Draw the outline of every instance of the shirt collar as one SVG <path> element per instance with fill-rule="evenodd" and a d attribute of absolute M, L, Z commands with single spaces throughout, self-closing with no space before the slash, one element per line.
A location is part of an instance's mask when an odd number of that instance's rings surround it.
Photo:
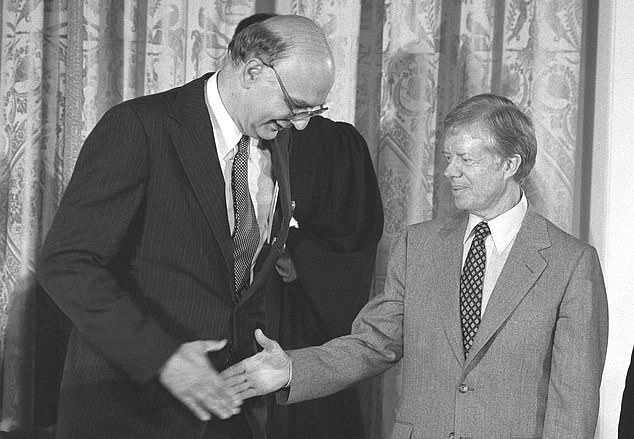
<path fill-rule="evenodd" d="M 211 115 L 215 138 L 222 140 L 219 142 L 215 142 L 219 157 L 224 157 L 228 154 L 233 152 L 242 135 L 238 128 L 231 118 L 224 105 L 220 96 L 218 88 L 217 79 L 218 74 L 216 72 L 208 79 L 206 89 L 208 100 L 208 104 L 211 110 Z"/>
<path fill-rule="evenodd" d="M 517 234 L 521 226 L 523 220 L 528 208 L 528 203 L 526 199 L 525 194 L 521 191 L 520 201 L 513 207 L 499 216 L 487 221 L 495 247 L 498 253 L 502 253 L 513 240 Z M 473 230 L 478 223 L 485 221 L 480 217 L 470 213 L 468 222 L 463 241 L 464 245 L 473 233 Z"/>

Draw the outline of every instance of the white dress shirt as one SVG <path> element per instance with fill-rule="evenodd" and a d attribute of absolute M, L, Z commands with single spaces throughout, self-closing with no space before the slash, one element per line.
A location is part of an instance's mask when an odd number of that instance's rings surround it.
<path fill-rule="evenodd" d="M 483 316 L 490 297 L 504 265 L 507 259 L 528 208 L 528 204 L 525 196 L 522 191 L 520 200 L 514 207 L 493 219 L 487 221 L 491 234 L 485 239 L 486 257 L 486 263 L 481 312 L 481 316 Z M 474 229 L 477 224 L 484 220 L 476 215 L 470 213 L 468 222 L 463 241 L 463 245 L 462 266 L 464 264 L 474 236 Z"/>
<path fill-rule="evenodd" d="M 217 75 L 215 72 L 207 81 L 205 89 L 205 98 L 211 118 L 216 149 L 225 183 L 225 190 L 226 206 L 230 231 L 232 234 L 234 227 L 234 218 L 233 197 L 231 185 L 231 171 L 235 155 L 238 150 L 238 143 L 243 135 L 231 118 L 226 109 L 219 94 L 217 82 Z M 268 149 L 264 150 L 257 147 L 259 140 L 250 137 L 248 165 L 249 190 L 255 211 L 260 234 L 260 241 L 252 263 L 252 268 L 267 236 L 270 206 L 272 207 L 274 187 L 272 176 L 271 154 Z"/>

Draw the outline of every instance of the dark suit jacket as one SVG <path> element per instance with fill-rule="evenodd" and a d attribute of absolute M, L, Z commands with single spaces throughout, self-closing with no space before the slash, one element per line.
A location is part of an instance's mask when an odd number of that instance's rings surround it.
<path fill-rule="evenodd" d="M 202 437 L 205 430 L 218 432 L 213 437 L 224 437 L 227 422 L 215 419 L 206 424 L 197 419 L 156 381 L 159 369 L 183 342 L 228 339 L 228 348 L 213 357 L 218 368 L 256 352 L 253 329 L 265 326 L 261 285 L 279 255 L 286 238 L 291 211 L 288 170 L 288 137 L 282 133 L 270 145 L 274 178 L 280 186 L 274 244 L 263 249 L 251 287 L 236 306 L 232 305 L 233 281 L 233 246 L 227 218 L 224 183 L 203 92 L 207 75 L 179 88 L 125 102 L 108 111 L 86 140 L 42 251 L 37 274 L 43 287 L 73 323 L 61 391 L 57 437 L 72 438 L 143 438 Z"/>
<path fill-rule="evenodd" d="M 288 352 L 294 364 L 288 403 L 328 394 L 362 378 L 381 372 L 403 357 L 402 388 L 391 439 L 433 439 L 451 437 L 498 439 L 507 438 L 548 438 L 593 439 L 599 404 L 599 389 L 606 351 L 608 319 L 606 294 L 600 265 L 595 249 L 560 230 L 549 221 L 529 209 L 487 305 L 468 359 L 464 357 L 459 308 L 459 285 L 467 215 L 461 213 L 448 220 L 438 219 L 408 227 L 397 242 L 389 261 L 384 293 L 371 300 L 354 322 L 351 335 L 333 340 L 318 348 L 308 348 Z"/>

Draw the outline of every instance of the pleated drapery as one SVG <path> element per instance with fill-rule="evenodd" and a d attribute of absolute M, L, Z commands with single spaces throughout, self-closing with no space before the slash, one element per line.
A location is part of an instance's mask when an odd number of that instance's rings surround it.
<path fill-rule="evenodd" d="M 376 263 L 375 292 L 382 288 L 389 246 L 404 226 L 452 210 L 450 195 L 442 173 L 444 165 L 439 153 L 438 128 L 445 114 L 458 102 L 476 93 L 491 92 L 510 97 L 533 117 L 541 150 L 525 192 L 531 205 L 564 229 L 578 235 L 584 224 L 579 197 L 583 176 L 582 110 L 585 82 L 584 43 L 594 29 L 585 29 L 587 4 L 582 0 L 351 0 L 336 2 L 321 0 L 229 0 L 213 2 L 202 0 L 52 0 L 2 1 L 0 69 L 0 285 L 0 352 L 2 400 L 0 430 L 10 430 L 51 420 L 37 411 L 47 398 L 37 384 L 42 361 L 54 354 L 41 354 L 42 340 L 56 335 L 40 329 L 50 323 L 51 316 L 41 312 L 41 299 L 33 275 L 37 253 L 74 167 L 83 140 L 107 108 L 126 99 L 171 88 L 222 66 L 227 45 L 239 20 L 255 12 L 298 13 L 314 19 L 323 27 L 332 46 L 338 73 L 325 116 L 354 123 L 367 140 L 379 180 L 385 211 L 385 229 Z M 400 389 L 398 367 L 364 387 L 367 437 L 384 438 L 392 425 Z"/>

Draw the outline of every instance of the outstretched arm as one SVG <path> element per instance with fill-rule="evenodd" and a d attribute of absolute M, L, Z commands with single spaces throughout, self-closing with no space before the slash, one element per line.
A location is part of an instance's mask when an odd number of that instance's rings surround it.
<path fill-rule="evenodd" d="M 241 400 L 270 393 L 278 390 L 288 384 L 290 377 L 291 364 L 289 356 L 285 353 L 277 342 L 266 337 L 261 330 L 257 329 L 254 334 L 257 341 L 264 350 L 224 370 L 220 375 Z"/>
<path fill-rule="evenodd" d="M 390 258 L 386 283 L 384 292 L 369 302 L 362 310 L 353 323 L 351 335 L 336 338 L 322 345 L 284 352 L 278 343 L 265 337 L 259 329 L 255 332 L 256 340 L 263 347 L 263 351 L 225 370 L 220 376 L 227 381 L 228 386 L 238 387 L 237 395 L 244 399 L 276 391 L 288 385 L 289 389 L 288 395 L 278 397 L 278 404 L 293 403 L 325 396 L 341 390 L 361 380 L 381 373 L 399 361 L 403 355 L 403 323 L 408 230 L 400 236 Z"/>

